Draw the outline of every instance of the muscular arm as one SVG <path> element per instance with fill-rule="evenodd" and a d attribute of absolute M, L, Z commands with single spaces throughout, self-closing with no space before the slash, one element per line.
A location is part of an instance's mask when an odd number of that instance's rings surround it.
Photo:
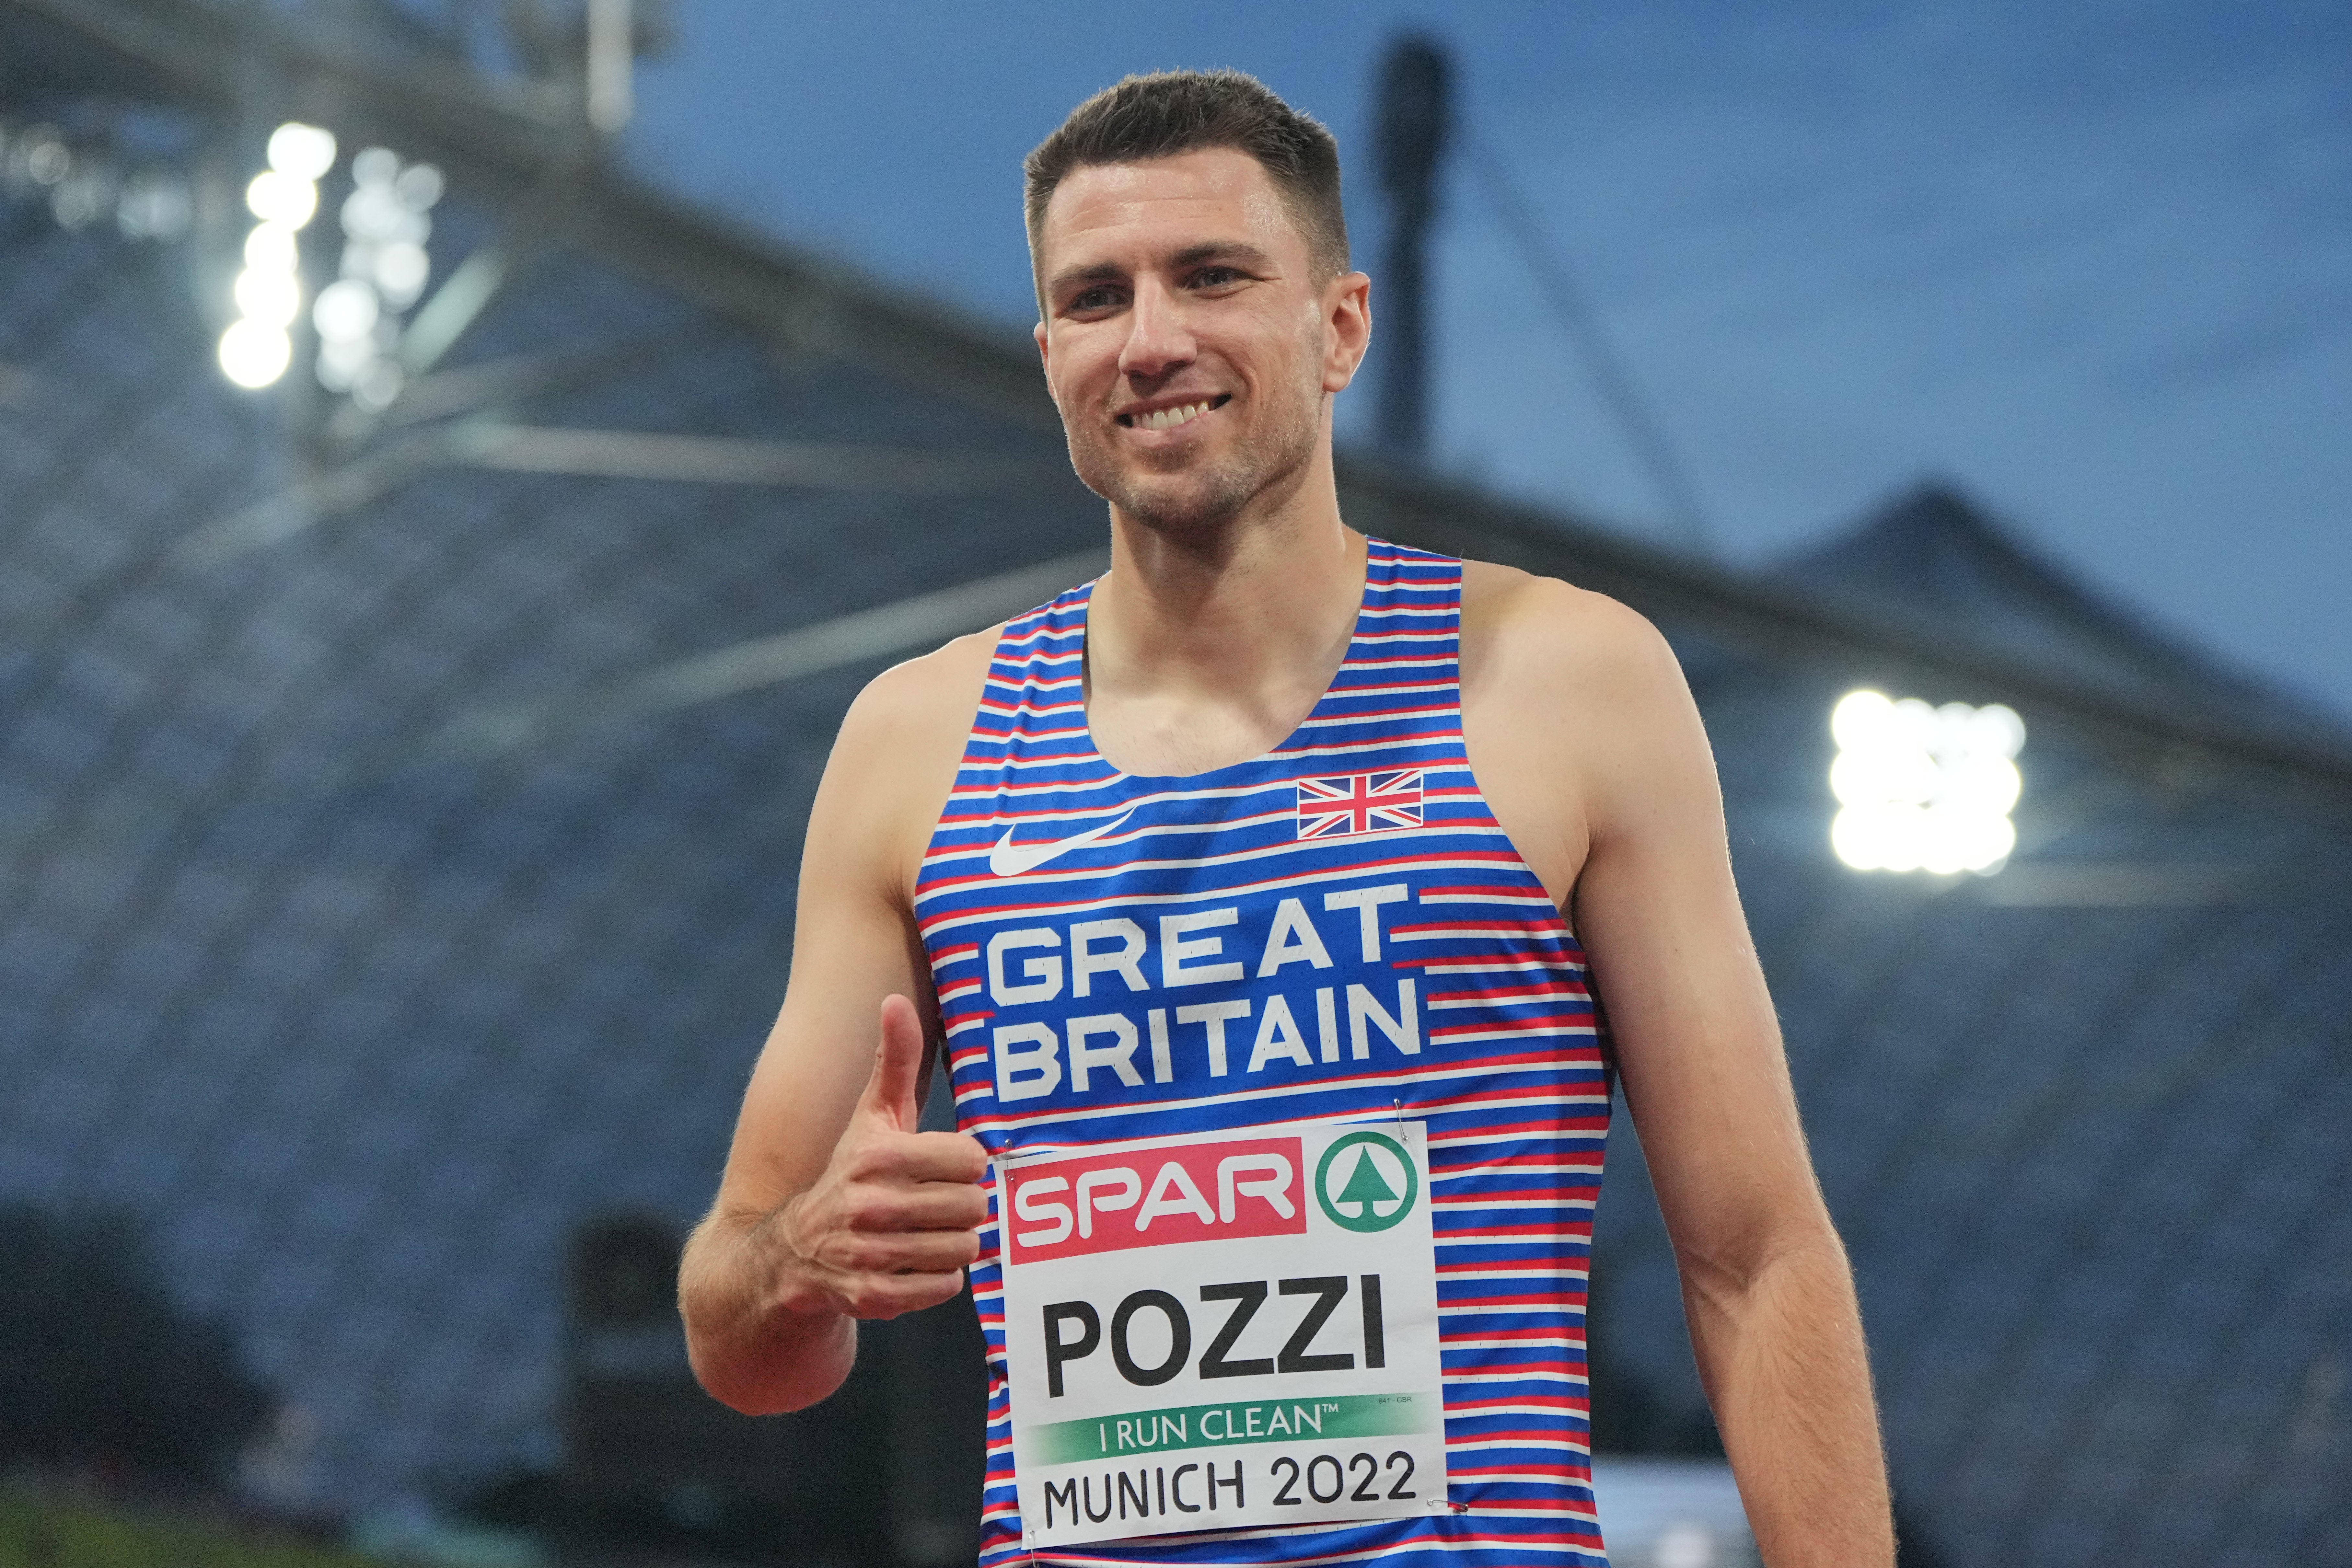
<path fill-rule="evenodd" d="M 749 1083 L 717 1200 L 685 1248 L 679 1300 L 695 1373 L 712 1395 L 738 1409 L 758 1415 L 802 1408 L 830 1395 L 847 1375 L 856 1350 L 856 1318 L 893 1316 L 952 1298 L 976 1249 L 984 1154 L 961 1134 L 914 1131 L 937 1010 L 910 910 L 913 873 L 949 788 L 979 688 L 981 663 L 968 640 L 878 678 L 847 716 L 813 805 L 802 866 L 792 967 L 784 1002 Z"/>
<path fill-rule="evenodd" d="M 1608 600 L 1489 568 L 1465 599 L 1465 709 L 1474 763 L 1496 812 L 1556 898 L 1572 892 L 1571 915 L 1610 1019 L 1617 1061 L 1677 1260 L 1698 1368 L 1765 1560 L 1775 1567 L 1890 1563 L 1893 1547 L 1884 1464 L 1850 1269 L 1810 1166 L 1774 1015 L 1733 883 L 1718 789 L 1701 723 L 1670 651 L 1648 623 Z"/>

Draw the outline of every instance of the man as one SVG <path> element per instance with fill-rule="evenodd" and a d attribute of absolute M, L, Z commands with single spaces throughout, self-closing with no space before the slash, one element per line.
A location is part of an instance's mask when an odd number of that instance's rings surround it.
<path fill-rule="evenodd" d="M 1374 1555 L 1599 1563 L 1584 1447 L 1583 1267 L 1612 1071 L 1621 1074 L 1677 1252 L 1699 1367 L 1763 1553 L 1774 1565 L 1890 1562 L 1885 1483 L 1850 1272 L 1811 1173 L 1772 1014 L 1732 883 L 1718 794 L 1702 727 L 1667 645 L 1638 615 L 1559 582 L 1370 542 L 1341 521 L 1332 474 L 1331 408 L 1369 345 L 1369 279 L 1349 269 L 1330 137 L 1248 78 L 1223 71 L 1130 78 L 1086 103 L 1029 158 L 1028 223 L 1042 314 L 1035 336 L 1078 475 L 1110 505 L 1112 569 L 1039 611 L 883 674 L 847 715 L 811 814 L 791 985 L 749 1091 L 717 1204 L 687 1249 L 680 1290 L 697 1372 L 716 1396 L 749 1413 L 800 1409 L 835 1389 L 855 1356 L 856 1323 L 949 1301 L 971 1267 L 994 1376 L 982 1562 L 1072 1550 L 1087 1561 L 1321 1561 Z M 929 1041 L 943 1037 L 961 1132 L 915 1132 Z M 1442 1434 L 1317 1447 L 1325 1410 L 1399 1433 L 1443 1398 Z M 1117 1394 L 1133 1422 L 1045 1420 Z"/>

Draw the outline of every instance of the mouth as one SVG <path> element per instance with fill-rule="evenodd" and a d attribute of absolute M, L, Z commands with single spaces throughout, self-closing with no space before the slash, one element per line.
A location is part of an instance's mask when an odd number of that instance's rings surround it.
<path fill-rule="evenodd" d="M 1210 398 L 1201 399 L 1142 412 L 1130 412 L 1115 416 L 1117 423 L 1125 428 L 1156 431 L 1171 429 L 1187 423 L 1231 401 L 1230 394 L 1219 394 Z"/>

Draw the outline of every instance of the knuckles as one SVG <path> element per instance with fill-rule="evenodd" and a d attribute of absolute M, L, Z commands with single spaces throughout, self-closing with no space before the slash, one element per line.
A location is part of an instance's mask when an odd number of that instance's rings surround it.
<path fill-rule="evenodd" d="M 877 1137 L 862 1141 L 851 1150 L 843 1165 L 843 1174 L 854 1182 L 873 1182 L 888 1180 L 903 1171 L 905 1165 L 903 1151 L 895 1146 L 897 1139 L 889 1137 Z"/>
<path fill-rule="evenodd" d="M 842 1203 L 842 1217 L 845 1228 L 854 1232 L 886 1232 L 897 1228 L 898 1205 L 881 1194 L 868 1189 L 854 1189 Z"/>
<path fill-rule="evenodd" d="M 988 1197 L 981 1184 L 989 1156 L 977 1140 L 958 1133 L 908 1133 L 869 1126 L 853 1128 L 837 1147 L 829 1174 L 799 1217 L 800 1249 L 825 1293 L 852 1317 L 888 1319 L 950 1301 L 963 1289 L 963 1270 L 981 1255 L 980 1228 L 987 1222 Z"/>
<path fill-rule="evenodd" d="M 932 1183 L 971 1186 L 977 1196 L 989 1157 L 979 1142 L 962 1134 L 943 1133 L 914 1134 L 867 1130 L 845 1139 L 836 1152 L 833 1169 L 837 1178 L 855 1184 L 902 1185 Z"/>
<path fill-rule="evenodd" d="M 915 1187 L 876 1182 L 845 1184 L 833 1195 L 828 1228 L 860 1234 L 881 1235 L 952 1230 L 972 1232 L 986 1222 L 987 1198 L 977 1189 L 939 1183 Z"/>
<path fill-rule="evenodd" d="M 938 1151 L 940 1162 L 949 1174 L 943 1178 L 977 1184 L 984 1176 L 988 1161 L 986 1150 L 977 1140 L 966 1134 L 950 1133 L 923 1134 L 928 1139 L 936 1140 L 932 1146 Z"/>
<path fill-rule="evenodd" d="M 988 1157 L 983 1147 L 967 1135 L 949 1133 L 910 1133 L 871 1131 L 845 1143 L 837 1162 L 842 1174 L 854 1180 L 872 1181 L 907 1179 L 977 1184 L 984 1175 Z"/>
<path fill-rule="evenodd" d="M 954 1298 L 963 1289 L 961 1270 L 943 1274 L 877 1276 L 844 1293 L 848 1314 L 865 1320 L 888 1319 L 940 1304 Z"/>

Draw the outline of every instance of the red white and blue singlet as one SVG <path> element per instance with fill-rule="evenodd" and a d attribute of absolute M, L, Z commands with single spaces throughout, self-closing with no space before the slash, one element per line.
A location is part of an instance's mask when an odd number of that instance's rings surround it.
<path fill-rule="evenodd" d="M 1377 1556 L 1431 1568 L 1600 1568 L 1605 1563 L 1590 1487 L 1584 1321 L 1590 1237 L 1610 1113 L 1610 1085 L 1580 947 L 1483 799 L 1464 751 L 1458 689 L 1459 561 L 1373 540 L 1361 610 L 1346 660 L 1311 714 L 1285 742 L 1255 759 L 1187 778 L 1134 778 L 1098 755 L 1086 723 L 1082 667 L 1090 583 L 1008 623 L 999 642 L 967 750 L 919 879 L 916 915 L 933 971 L 961 1127 L 993 1152 L 1074 1146 L 1188 1132 L 1394 1114 L 1425 1123 L 1431 1168 L 1451 1513 L 1378 1521 L 1171 1534 L 1053 1551 L 1054 1561 L 1127 1563 L 1339 1563 Z M 981 1564 L 1027 1557 L 1015 1493 L 996 1223 L 992 1214 L 971 1276 L 992 1368 Z"/>

